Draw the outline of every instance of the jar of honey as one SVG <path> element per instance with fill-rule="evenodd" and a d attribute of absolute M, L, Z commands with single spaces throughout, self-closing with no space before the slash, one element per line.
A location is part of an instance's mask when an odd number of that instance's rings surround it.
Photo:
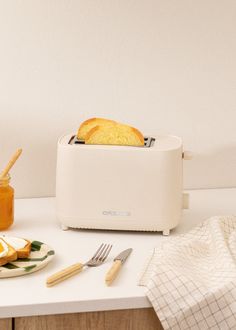
<path fill-rule="evenodd" d="M 14 218 L 14 189 L 9 185 L 10 181 L 10 177 L 11 176 L 7 175 L 5 177 L 1 178 L 0 179 L 0 230 L 4 230 L 8 228 L 13 224 Z"/>

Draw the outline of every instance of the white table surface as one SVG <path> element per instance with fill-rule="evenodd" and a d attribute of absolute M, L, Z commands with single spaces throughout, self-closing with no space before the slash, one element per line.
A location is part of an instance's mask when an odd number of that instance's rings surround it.
<path fill-rule="evenodd" d="M 19 199 L 15 201 L 15 223 L 6 233 L 14 236 L 29 238 L 47 243 L 55 250 L 56 254 L 54 259 L 45 268 L 34 273 L 23 276 L 5 279 L 0 279 L 0 318 L 11 317 L 54 314 L 136 308 L 145 308 L 151 306 L 145 295 L 145 288 L 137 285 L 138 278 L 150 250 L 161 240 L 168 240 L 168 237 L 163 237 L 161 233 L 103 231 L 87 230 L 76 230 L 62 231 L 55 215 L 55 198 L 36 198 L 32 199 Z M 223 215 L 236 214 L 236 188 L 232 189 L 221 189 L 199 190 L 190 191 L 190 209 L 184 211 L 182 222 L 170 235 L 176 235 L 187 231 L 205 219 L 217 215 Z M 46 278 L 53 273 L 78 261 L 86 262 L 102 242 L 113 244 L 113 248 L 107 261 L 104 265 L 94 268 L 88 268 L 81 273 L 51 288 L 47 288 L 45 284 Z M 105 273 L 110 267 L 113 259 L 121 250 L 133 247 L 133 252 L 124 265 L 119 275 L 111 287 L 107 287 L 104 282 Z"/>

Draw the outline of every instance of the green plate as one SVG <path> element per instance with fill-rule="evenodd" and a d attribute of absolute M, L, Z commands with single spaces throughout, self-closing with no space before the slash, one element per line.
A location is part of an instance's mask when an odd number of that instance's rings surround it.
<path fill-rule="evenodd" d="M 44 243 L 36 240 L 31 241 L 31 252 L 28 258 L 21 259 L 17 259 L 17 260 L 6 264 L 0 267 L 0 278 L 14 277 L 28 274 L 39 270 L 46 266 L 53 258 L 55 254 L 54 250 Z"/>

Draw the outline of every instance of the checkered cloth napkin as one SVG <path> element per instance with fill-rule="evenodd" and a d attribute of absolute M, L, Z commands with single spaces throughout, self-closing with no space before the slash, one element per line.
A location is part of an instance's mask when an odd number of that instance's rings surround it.
<path fill-rule="evenodd" d="M 145 285 L 147 289 L 146 293 L 153 306 L 164 329 L 179 330 L 217 329 L 221 330 L 232 329 L 236 329 L 236 216 L 222 216 L 210 218 L 189 232 L 180 236 L 171 238 L 166 242 L 155 248 L 145 266 L 145 270 L 140 281 L 139 285 Z"/>

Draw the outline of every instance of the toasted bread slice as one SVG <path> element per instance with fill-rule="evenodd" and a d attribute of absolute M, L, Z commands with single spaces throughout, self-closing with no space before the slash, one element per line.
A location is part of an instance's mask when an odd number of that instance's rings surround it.
<path fill-rule="evenodd" d="M 30 254 L 31 250 L 31 242 L 25 239 L 24 239 L 27 243 L 24 248 L 18 249 L 16 250 L 17 254 L 17 257 L 20 258 L 28 258 Z"/>
<path fill-rule="evenodd" d="M 6 251 L 6 254 L 0 257 L 0 266 L 2 266 L 8 263 L 9 262 L 15 261 L 17 258 L 17 253 L 15 249 L 6 242 L 5 241 L 5 240 L 1 238 L 0 241 L 0 252 Z"/>
<path fill-rule="evenodd" d="M 83 140 L 85 140 L 85 137 L 90 130 L 96 126 L 112 126 L 116 124 L 116 122 L 112 120 L 101 118 L 90 118 L 82 123 L 79 128 L 77 134 L 77 138 Z"/>
<path fill-rule="evenodd" d="M 85 139 L 85 144 L 95 144 L 112 145 L 116 145 L 139 146 L 144 146 L 144 138 L 141 132 L 135 128 L 130 126 L 116 123 L 118 124 L 110 126 L 102 126 L 98 125 L 93 128 L 86 134 Z"/>
<path fill-rule="evenodd" d="M 7 236 L 2 236 L 2 239 L 15 250 L 17 254 L 17 258 L 27 258 L 29 255 L 31 251 L 31 243 L 29 240 L 17 237 Z"/>

